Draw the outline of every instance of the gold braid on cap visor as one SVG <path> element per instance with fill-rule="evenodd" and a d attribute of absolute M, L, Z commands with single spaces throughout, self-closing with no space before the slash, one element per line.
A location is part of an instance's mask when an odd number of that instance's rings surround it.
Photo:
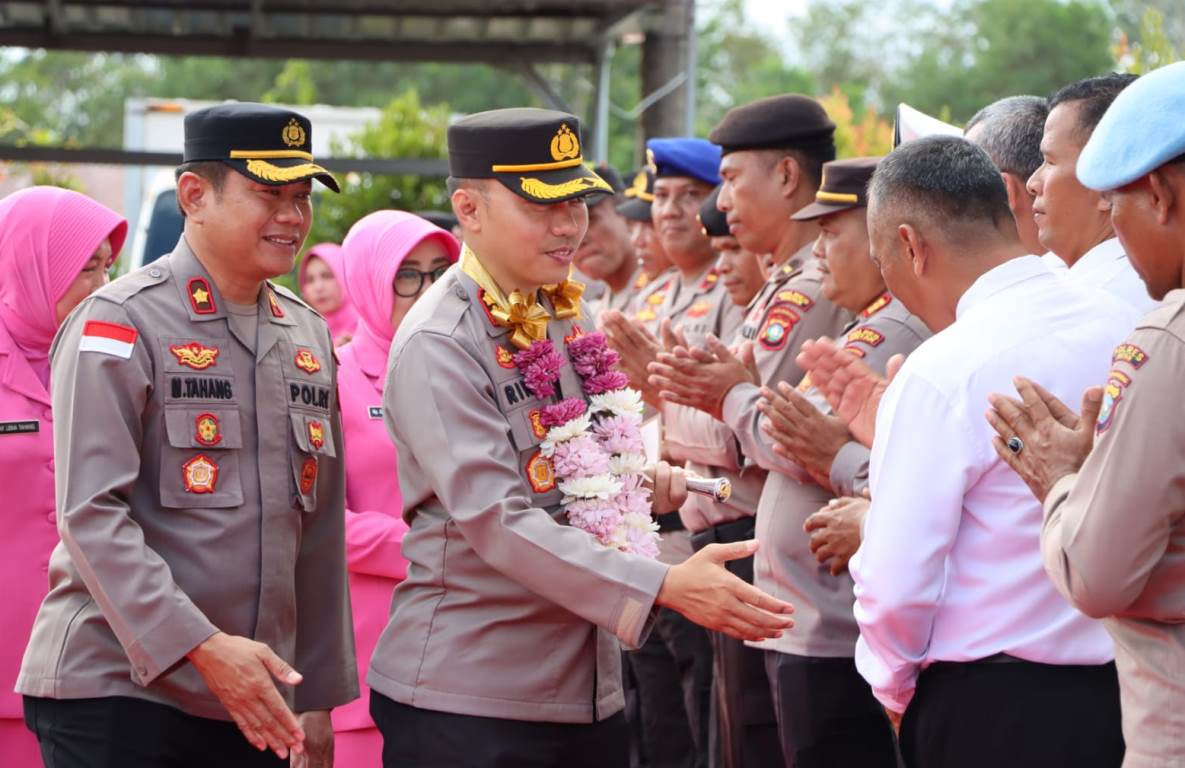
<path fill-rule="evenodd" d="M 534 198 L 542 200 L 552 200 L 567 197 L 583 192 L 600 191 L 612 193 L 613 189 L 608 184 L 598 177 L 581 177 L 559 184 L 549 184 L 537 178 L 520 177 L 520 183 L 522 191 Z"/>
<path fill-rule="evenodd" d="M 278 166 L 264 160 L 248 159 L 246 167 L 248 172 L 264 180 L 276 182 L 289 182 L 304 179 L 314 175 L 329 173 L 326 169 L 314 163 L 305 163 L 290 167 L 284 167 Z"/>

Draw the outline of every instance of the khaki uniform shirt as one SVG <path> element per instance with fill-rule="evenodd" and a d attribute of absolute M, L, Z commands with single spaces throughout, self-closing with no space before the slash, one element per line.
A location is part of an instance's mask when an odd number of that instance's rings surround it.
<path fill-rule="evenodd" d="M 37 616 L 16 688 L 26 695 L 65 699 L 124 695 L 170 705 L 198 716 L 229 720 L 228 714 L 184 655 L 218 630 L 263 641 L 305 676 L 299 687 L 278 686 L 296 711 L 331 709 L 358 696 L 344 551 L 344 467 L 331 340 L 324 320 L 284 288 L 265 286 L 259 295 L 256 338 L 237 338 L 215 284 L 182 239 L 172 254 L 97 291 L 67 319 L 52 348 L 58 528 L 62 538 L 50 561 L 50 590 Z"/>
<path fill-rule="evenodd" d="M 809 535 L 802 530 L 806 519 L 836 495 L 819 485 L 798 465 L 772 452 L 773 441 L 757 425 L 763 418 L 754 418 L 759 391 L 754 387 L 735 387 L 726 400 L 725 420 L 734 427 L 747 457 L 769 471 L 757 514 L 756 536 L 763 543 L 755 558 L 755 584 L 760 588 L 795 605 L 795 628 L 781 638 L 765 641 L 758 647 L 801 656 L 824 657 L 852 657 L 859 632 L 853 613 L 853 578 L 846 572 L 833 577 L 828 565 L 820 564 L 809 548 Z M 837 340 L 848 351 L 863 358 L 872 369 L 883 375 L 888 359 L 897 354 L 908 354 L 930 336 L 929 330 L 898 301 L 885 293 L 862 311 Z M 830 472 L 839 488 L 860 488 L 867 485 L 870 450 L 852 440 L 842 448 Z M 824 397 L 804 379 L 799 384 L 800 391 L 821 411 L 832 413 Z"/>
<path fill-rule="evenodd" d="M 625 311 L 627 318 L 641 324 L 650 332 L 657 337 L 659 336 L 660 310 L 666 300 L 668 292 L 672 290 L 679 279 L 679 272 L 672 267 L 646 283 L 636 293 Z"/>
<path fill-rule="evenodd" d="M 1185 765 L 1185 421 L 1181 417 L 1181 395 L 1185 374 L 1185 289 L 1169 292 L 1160 307 L 1147 315 L 1114 354 L 1093 449 L 1079 472 L 1056 483 L 1047 498 L 1041 541 L 1045 567 L 1060 592 L 1087 616 L 1101 617 L 1114 642 L 1120 684 L 1124 735 L 1127 746 L 1124 768 L 1158 768 Z"/>
<path fill-rule="evenodd" d="M 636 296 L 649 282 L 648 278 L 640 270 L 631 277 L 629 282 L 624 289 L 617 291 L 608 290 L 594 301 L 589 302 L 590 318 L 597 322 L 592 325 L 600 326 L 599 317 L 608 310 L 616 310 L 628 315 L 629 309 Z"/>
<path fill-rule="evenodd" d="M 797 253 L 785 264 L 777 267 L 765 285 L 746 309 L 744 322 L 732 338 L 734 348 L 747 341 L 754 341 L 754 352 L 762 382 L 767 385 L 786 377 L 796 384 L 801 375 L 792 359 L 803 340 L 837 333 L 850 315 L 821 296 L 821 275 L 813 265 L 806 272 L 801 265 L 810 255 L 809 246 Z M 695 514 L 684 514 L 684 525 L 694 532 L 756 514 L 757 505 L 753 502 L 761 496 L 767 482 L 765 466 L 747 456 L 730 423 L 720 422 L 705 412 L 682 409 L 684 413 L 680 451 L 688 460 L 726 470 L 734 483 L 734 494 L 740 491 L 738 503 L 725 505 L 696 504 L 692 509 Z M 756 430 L 759 387 L 744 385 L 733 388 L 725 402 L 726 409 L 738 390 L 745 392 L 745 408 L 751 410 L 752 428 Z"/>
<path fill-rule="evenodd" d="M 732 494 L 728 501 L 719 503 L 700 495 L 691 494 L 680 510 L 680 518 L 688 531 L 696 533 L 718 523 L 754 515 L 763 479 L 759 473 L 740 474 L 740 466 L 733 460 L 716 461 L 715 451 L 701 450 L 701 444 L 712 440 L 704 440 L 701 412 L 684 406 L 666 404 L 663 409 L 664 447 L 671 460 L 683 464 L 688 471 L 701 477 L 726 477 L 732 485 Z M 737 335 L 746 310 L 733 303 L 719 278 L 719 272 L 714 267 L 693 281 L 681 281 L 668 294 L 659 316 L 671 318 L 671 324 L 682 331 L 690 345 L 704 345 L 708 333 L 726 341 Z M 709 426 L 710 439 L 719 439 L 717 431 Z M 724 427 L 707 416 L 706 421 Z"/>
<path fill-rule="evenodd" d="M 545 434 L 537 411 L 548 404 L 529 393 L 510 355 L 509 330 L 492 323 L 473 280 L 454 267 L 418 301 L 398 330 L 389 361 L 384 400 L 385 421 L 396 443 L 407 533 L 403 542 L 408 577 L 395 589 L 390 620 L 374 652 L 367 681 L 372 688 L 400 703 L 443 712 L 532 721 L 587 723 L 609 717 L 623 708 L 620 644 L 637 647 L 649 632 L 655 599 L 668 568 L 662 563 L 604 548 L 590 534 L 567 525 L 556 480 L 539 447 Z M 583 321 L 551 320 L 548 334 L 565 360 L 557 387 L 559 396 L 581 396 L 581 382 L 567 359 L 565 342 Z"/>

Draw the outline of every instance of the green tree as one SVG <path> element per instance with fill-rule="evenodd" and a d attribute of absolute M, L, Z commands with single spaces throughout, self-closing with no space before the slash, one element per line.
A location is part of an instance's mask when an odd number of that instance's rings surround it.
<path fill-rule="evenodd" d="M 942 27 L 932 30 L 917 56 L 895 73 L 886 91 L 886 106 L 903 101 L 934 115 L 948 107 L 955 121 L 967 120 L 982 106 L 1005 96 L 1020 94 L 1046 95 L 1065 84 L 1084 77 L 1100 74 L 1115 68 L 1111 50 L 1111 23 L 1105 8 L 1092 0 L 956 0 Z"/>
<path fill-rule="evenodd" d="M 1130 44 L 1125 33 L 1115 47 L 1115 59 L 1125 71 L 1134 74 L 1143 74 L 1170 63 L 1180 60 L 1181 56 L 1166 33 L 1162 14 L 1154 8 L 1149 8 L 1144 15 L 1136 42 Z"/>
<path fill-rule="evenodd" d="M 348 230 L 358 219 L 376 210 L 392 208 L 414 211 L 447 206 L 447 197 L 443 178 L 351 173 L 340 176 L 343 191 L 339 196 L 331 193 L 317 195 L 313 227 L 308 240 L 309 245 L 327 241 L 340 243 Z M 356 156 L 420 158 L 442 158 L 446 156 L 446 138 L 449 110 L 445 105 L 425 106 L 413 89 L 388 102 L 377 122 L 365 128 L 344 145 L 334 147 L 334 155 Z"/>

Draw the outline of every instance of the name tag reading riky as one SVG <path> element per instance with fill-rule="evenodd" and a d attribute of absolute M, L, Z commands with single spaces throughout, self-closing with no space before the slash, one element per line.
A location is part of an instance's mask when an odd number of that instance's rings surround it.
<path fill-rule="evenodd" d="M 20 434 L 31 433 L 38 433 L 40 429 L 38 420 L 21 420 L 19 421 L 12 421 L 0 422 L 0 435 Z"/>

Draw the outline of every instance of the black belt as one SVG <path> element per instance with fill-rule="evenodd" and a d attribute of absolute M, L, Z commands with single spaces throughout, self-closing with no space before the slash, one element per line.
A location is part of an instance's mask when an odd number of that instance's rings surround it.
<path fill-rule="evenodd" d="M 659 526 L 659 532 L 668 532 L 684 530 L 684 526 L 681 519 L 678 511 L 675 511 L 657 515 L 656 514 L 655 519 Z"/>
<path fill-rule="evenodd" d="M 750 516 L 715 525 L 691 535 L 691 542 L 694 549 L 699 550 L 713 543 L 731 543 L 753 539 L 755 532 L 755 518 Z"/>

